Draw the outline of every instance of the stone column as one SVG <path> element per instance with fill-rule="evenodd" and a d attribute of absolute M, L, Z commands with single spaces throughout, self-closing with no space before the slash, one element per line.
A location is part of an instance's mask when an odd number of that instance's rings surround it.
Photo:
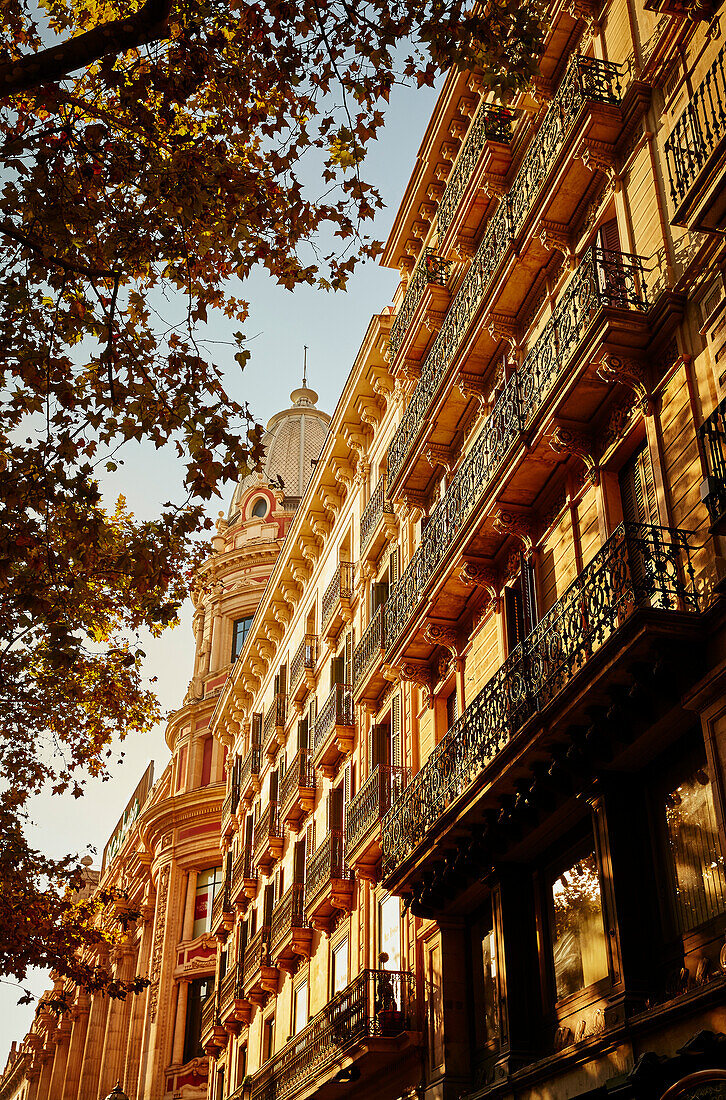
<path fill-rule="evenodd" d="M 148 995 L 148 987 L 141 993 L 134 995 L 128 1037 L 124 1070 L 124 1089 L 131 1100 L 138 1098 L 144 1033 L 144 1025 Z M 142 907 L 141 914 L 137 927 L 141 926 L 137 955 L 137 971 L 140 977 L 149 977 L 149 972 L 154 923 L 154 908 L 151 903 Z"/>
<path fill-rule="evenodd" d="M 49 1091 L 54 1063 L 54 1053 L 50 1051 L 43 1054 L 42 1068 L 39 1077 L 36 1096 L 38 1100 L 49 1100 Z"/>
<path fill-rule="evenodd" d="M 62 1096 L 63 1085 L 68 1057 L 72 1026 L 71 1020 L 67 1016 L 60 1019 L 52 1072 L 49 1087 L 49 1094 L 50 1100 L 57 1100 Z"/>
<path fill-rule="evenodd" d="M 76 1100 L 89 1019 L 89 1001 L 87 995 L 79 993 L 74 1007 L 71 1014 L 72 1025 L 62 1091 L 62 1100 Z"/>
<path fill-rule="evenodd" d="M 78 1100 L 94 1100 L 98 1092 L 98 1088 L 104 1037 L 109 1004 L 109 998 L 101 994 L 94 994 L 92 998 L 88 1022 L 88 1026 L 82 1060 L 78 1092 Z"/>
<path fill-rule="evenodd" d="M 102 1097 L 110 1093 L 116 1082 L 120 1080 L 125 1064 L 125 1057 L 130 1021 L 133 993 L 122 1000 L 117 998 L 111 1001 L 107 1018 L 102 1057 L 99 1092 Z M 126 942 L 117 949 L 115 976 L 122 981 L 132 980 L 135 972 L 136 954 L 135 947 Z M 122 1088 L 126 1084 L 122 1081 Z"/>
<path fill-rule="evenodd" d="M 178 988 L 172 1058 L 172 1064 L 177 1065 L 183 1064 L 185 1029 L 189 981 L 181 980 L 178 984 Z"/>

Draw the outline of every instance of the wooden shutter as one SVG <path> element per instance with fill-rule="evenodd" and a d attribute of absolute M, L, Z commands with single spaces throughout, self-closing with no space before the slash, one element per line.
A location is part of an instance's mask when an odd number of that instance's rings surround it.
<path fill-rule="evenodd" d="M 287 684 L 287 668 L 285 663 L 280 668 L 278 679 L 278 689 L 281 694 L 285 695 L 287 691 L 286 682 Z"/>
<path fill-rule="evenodd" d="M 398 581 L 400 574 L 400 552 L 398 547 L 395 547 L 391 552 L 389 558 L 389 570 L 390 584 L 391 590 Z"/>
<path fill-rule="evenodd" d="M 253 746 L 260 745 L 262 740 L 263 716 L 261 712 L 257 713 L 253 713 L 252 718 L 251 732 L 252 744 Z"/>
<path fill-rule="evenodd" d="M 653 470 L 647 442 L 620 471 L 620 486 L 624 520 L 629 523 L 658 524 L 659 520 Z"/>
<path fill-rule="evenodd" d="M 508 653 L 511 653 L 522 640 L 524 633 L 524 614 L 521 587 L 521 578 L 517 578 L 516 584 L 505 587 L 505 620 L 507 639 Z"/>
<path fill-rule="evenodd" d="M 279 774 L 277 769 L 273 769 L 270 773 L 270 802 L 276 801 L 278 796 L 278 780 Z"/>
<path fill-rule="evenodd" d="M 371 587 L 371 617 L 372 619 L 379 607 L 385 604 L 388 598 L 389 590 L 388 582 L 373 583 Z"/>
<path fill-rule="evenodd" d="M 274 905 L 274 893 L 275 889 L 274 882 L 265 886 L 264 890 L 263 909 L 263 926 L 269 925 L 271 917 L 272 909 Z"/>
<path fill-rule="evenodd" d="M 600 247 L 607 251 L 619 252 L 621 248 L 617 220 L 618 219 L 614 218 L 606 222 L 601 226 L 599 231 Z"/>
<path fill-rule="evenodd" d="M 308 717 L 304 716 L 298 721 L 297 734 L 297 740 L 298 750 L 304 750 L 308 748 Z"/>
<path fill-rule="evenodd" d="M 305 865 L 307 865 L 307 861 L 311 858 L 314 853 L 315 847 L 315 825 L 314 820 L 306 827 L 305 834 Z"/>
<path fill-rule="evenodd" d="M 328 830 L 337 829 L 342 828 L 343 818 L 344 790 L 342 785 L 329 791 L 327 806 L 328 806 Z"/>
<path fill-rule="evenodd" d="M 520 574 L 522 582 L 522 594 L 524 630 L 528 634 L 533 630 L 538 621 L 534 562 L 520 554 Z"/>
<path fill-rule="evenodd" d="M 303 883 L 305 879 L 306 847 L 307 829 L 306 835 L 294 843 L 293 864 L 293 881 L 296 883 Z"/>
<path fill-rule="evenodd" d="M 252 814 L 247 814 L 245 825 L 245 847 L 251 847 L 252 843 L 252 837 L 254 824 L 254 820 Z"/>
<path fill-rule="evenodd" d="M 343 682 L 347 685 L 352 686 L 353 680 L 353 631 L 349 630 L 345 636 L 344 657 L 344 675 Z"/>
<path fill-rule="evenodd" d="M 336 684 L 344 683 L 345 667 L 345 654 L 335 656 L 331 659 L 330 668 L 331 674 L 330 685 L 331 691 Z"/>
<path fill-rule="evenodd" d="M 393 697 L 391 712 L 391 764 L 395 767 L 400 767 L 402 762 L 401 729 L 401 696 L 398 694 Z"/>

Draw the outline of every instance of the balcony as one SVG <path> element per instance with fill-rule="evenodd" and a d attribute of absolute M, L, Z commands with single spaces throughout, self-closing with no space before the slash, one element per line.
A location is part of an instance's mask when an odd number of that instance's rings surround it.
<path fill-rule="evenodd" d="M 456 817 L 458 822 L 493 771 L 490 766 L 528 722 L 536 718 L 552 734 L 555 703 L 562 704 L 562 695 L 576 680 L 583 691 L 583 678 L 589 676 L 589 702 L 593 702 L 592 677 L 614 653 L 622 652 L 626 627 L 638 627 L 637 617 L 652 629 L 670 629 L 669 622 L 681 623 L 699 609 L 688 532 L 644 525 L 623 524 L 616 530 L 564 594 L 508 658 L 441 741 L 384 818 L 382 834 L 382 872 L 388 886 L 399 888 L 408 863 L 425 853 L 429 862 L 444 824 Z"/>
<path fill-rule="evenodd" d="M 242 977 L 238 964 L 230 968 L 220 984 L 219 1013 L 220 1023 L 229 1034 L 237 1035 L 242 1028 L 249 1025 L 251 1016 L 251 1003 L 244 999 Z"/>
<path fill-rule="evenodd" d="M 263 736 L 262 747 L 268 759 L 272 761 L 276 758 L 279 748 L 283 746 L 285 741 L 285 734 L 284 730 L 287 712 L 287 694 L 277 693 L 265 713 L 263 724 Z"/>
<path fill-rule="evenodd" d="M 346 809 L 344 858 L 346 864 L 353 869 L 357 877 L 372 882 L 378 882 L 378 867 L 381 856 L 381 822 L 393 803 L 401 794 L 409 782 L 410 772 L 408 768 L 378 765 L 369 776 Z"/>
<path fill-rule="evenodd" d="M 386 480 L 384 475 L 380 479 L 360 518 L 360 560 L 375 561 L 386 543 L 395 541 L 398 530 L 398 524 L 392 504 L 386 496 Z"/>
<path fill-rule="evenodd" d="M 352 694 L 349 686 L 344 684 L 335 684 L 317 716 L 312 733 L 312 754 L 314 766 L 326 777 L 333 778 L 341 761 L 352 751 L 354 739 L 354 712 Z"/>
<path fill-rule="evenodd" d="M 649 337 L 646 315 L 649 307 L 643 262 L 639 257 L 591 247 L 567 285 L 550 318 L 518 370 L 510 378 L 425 529 L 418 548 L 385 604 L 385 649 L 389 658 L 398 640 L 415 615 L 442 561 L 450 559 L 453 546 L 463 544 L 493 484 L 525 432 L 530 431 L 544 408 L 568 386 L 570 396 L 579 377 L 570 367 L 577 355 L 584 371 L 602 346 L 643 349 Z M 590 408 L 579 409 L 572 401 L 564 408 L 569 420 L 589 416 Z"/>
<path fill-rule="evenodd" d="M 711 522 L 711 530 L 718 534 L 726 534 L 726 400 L 723 400 L 699 429 L 699 436 L 701 440 L 709 473 L 701 485 L 701 497 L 708 509 Z"/>
<path fill-rule="evenodd" d="M 239 785 L 240 798 L 248 803 L 252 801 L 255 794 L 259 792 L 260 786 L 261 756 L 261 745 L 252 745 L 245 757 L 240 768 Z"/>
<path fill-rule="evenodd" d="M 242 991 L 243 999 L 259 1007 L 264 1005 L 269 995 L 277 993 L 279 975 L 277 970 L 271 962 L 269 952 L 270 928 L 268 924 L 259 929 L 248 943 L 245 949 L 242 971 Z"/>
<path fill-rule="evenodd" d="M 304 818 L 313 811 L 315 802 L 316 777 L 310 753 L 307 749 L 300 749 L 291 763 L 280 782 L 279 793 L 280 812 L 282 825 L 288 825 L 293 833 L 297 833 Z"/>
<path fill-rule="evenodd" d="M 239 787 L 235 776 L 234 775 L 231 790 L 227 793 L 222 807 L 221 818 L 221 836 L 226 839 L 233 834 L 237 826 L 236 820 L 233 815 L 235 814 L 239 803 Z"/>
<path fill-rule="evenodd" d="M 281 858 L 284 845 L 284 830 L 280 820 L 280 810 L 278 801 L 271 801 L 265 808 L 255 826 L 253 836 L 253 845 L 254 861 L 256 865 L 264 874 L 268 873 L 275 862 Z"/>
<path fill-rule="evenodd" d="M 386 614 L 385 605 L 380 605 L 355 648 L 353 659 L 353 691 L 355 702 L 359 703 L 364 700 L 376 700 L 387 683 L 383 677 L 383 661 L 385 654 L 385 636 Z"/>
<path fill-rule="evenodd" d="M 244 908 L 249 900 L 253 899 L 257 893 L 258 883 L 257 873 L 253 861 L 252 846 L 248 845 L 242 850 L 234 862 L 230 890 L 230 900 L 233 905 L 239 905 Z"/>
<path fill-rule="evenodd" d="M 218 890 L 213 899 L 210 929 L 212 933 L 224 942 L 234 926 L 234 910 L 231 900 L 230 892 L 231 884 L 231 873 L 227 873 L 224 882 Z"/>
<path fill-rule="evenodd" d="M 423 323 L 429 315 L 444 312 L 449 305 L 449 294 L 446 288 L 452 264 L 436 254 L 432 248 L 425 248 L 422 253 L 411 276 L 400 308 L 393 322 L 389 336 L 389 351 L 390 363 L 394 362 L 402 348 L 404 359 L 407 344 L 418 336 Z M 423 340 L 425 346 L 429 336 L 424 335 Z M 418 325 L 411 325 L 415 317 L 418 321 Z"/>
<path fill-rule="evenodd" d="M 350 912 L 353 906 L 354 882 L 354 875 L 345 865 L 343 857 L 343 837 L 341 829 L 331 829 L 307 862 L 305 907 L 307 916 L 314 928 L 328 932 L 331 918 L 336 911 Z"/>
<path fill-rule="evenodd" d="M 205 1052 L 213 1057 L 226 1046 L 228 1039 L 228 1033 L 222 1025 L 220 1020 L 218 995 L 216 989 L 211 992 L 202 1005 L 200 1040 Z"/>
<path fill-rule="evenodd" d="M 290 671 L 289 693 L 292 700 L 297 702 L 303 700 L 309 691 L 313 690 L 315 686 L 315 677 L 314 672 L 317 661 L 318 651 L 318 639 L 316 635 L 306 634 L 303 638 L 291 662 Z"/>
<path fill-rule="evenodd" d="M 341 1085 L 333 1083 L 342 1063 L 347 1066 L 357 1062 L 368 1078 L 380 1071 L 396 1072 L 391 1062 L 407 1050 L 413 1055 L 420 1038 L 420 1021 L 415 979 L 413 973 L 366 970 L 337 995 L 253 1077 L 252 1100 L 286 1100 L 304 1091 L 323 1096 L 326 1085 L 330 1084 L 338 1096 Z"/>
<path fill-rule="evenodd" d="M 344 622 L 351 621 L 353 613 L 352 604 L 355 566 L 351 563 L 341 562 L 337 567 L 332 579 L 323 595 L 321 603 L 321 629 L 326 638 L 333 638 L 337 636 Z"/>
<path fill-rule="evenodd" d="M 564 154 L 587 137 L 610 146 L 622 129 L 622 87 L 619 67 L 596 59 L 574 55 L 540 128 L 531 143 L 509 191 L 490 219 L 478 250 L 422 366 L 420 377 L 388 450 L 388 486 L 393 497 L 400 487 L 411 455 L 422 455 L 421 437 L 435 418 L 432 412 L 433 401 L 447 391 L 449 371 L 466 336 L 491 293 L 495 275 L 508 254 L 522 304 L 528 292 L 529 282 L 546 258 L 544 251 L 533 259 L 537 262 L 524 264 L 525 239 L 529 240 L 535 200 L 540 208 L 540 215 L 566 227 L 591 178 L 580 162 Z M 515 300 L 504 302 L 507 312 L 515 315 L 519 306 Z M 568 180 L 555 172 L 555 167 L 567 165 Z M 539 197 L 548 183 L 548 204 L 539 203 Z M 489 358 L 496 353 L 497 343 L 487 343 Z"/>
<path fill-rule="evenodd" d="M 723 184 L 726 148 L 726 46 L 724 44 L 673 129 L 665 144 L 671 198 L 675 209 L 672 222 L 692 229 L 726 231 L 726 197 Z"/>
<path fill-rule="evenodd" d="M 305 883 L 293 883 L 274 908 L 271 921 L 270 956 L 276 967 L 289 973 L 294 973 L 300 958 L 309 958 L 311 953 L 313 931 L 307 920 L 305 913 Z"/>

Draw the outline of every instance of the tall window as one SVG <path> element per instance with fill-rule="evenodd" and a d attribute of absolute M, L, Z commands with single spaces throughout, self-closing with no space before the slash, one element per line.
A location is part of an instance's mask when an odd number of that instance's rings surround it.
<path fill-rule="evenodd" d="M 665 819 L 675 912 L 679 932 L 687 932 L 726 911 L 726 873 L 719 839 L 710 778 L 706 765 L 690 768 L 682 781 L 671 786 L 665 797 Z"/>
<path fill-rule="evenodd" d="M 264 1063 L 272 1056 L 274 1049 L 274 1016 L 271 1016 L 263 1021 L 262 1040 L 261 1062 Z"/>
<path fill-rule="evenodd" d="M 307 1025 L 308 1019 L 308 982 L 306 980 L 301 982 L 294 988 L 293 995 L 293 1007 L 292 1032 L 295 1036 Z"/>
<path fill-rule="evenodd" d="M 197 879 L 194 914 L 194 921 L 192 937 L 194 939 L 210 930 L 212 906 L 215 894 L 223 882 L 223 867 L 219 867 L 199 871 Z"/>
<path fill-rule="evenodd" d="M 345 988 L 348 983 L 348 969 L 349 941 L 347 936 L 331 948 L 331 997 Z"/>
<path fill-rule="evenodd" d="M 188 984 L 185 1024 L 183 1059 L 184 1064 L 204 1054 L 201 1044 L 201 1018 L 202 1006 L 207 997 L 212 994 L 214 985 L 213 977 L 192 979 Z"/>
<path fill-rule="evenodd" d="M 378 915 L 378 942 L 379 949 L 378 968 L 397 971 L 401 970 L 400 913 L 400 903 L 397 897 L 391 895 L 379 902 Z"/>
<path fill-rule="evenodd" d="M 253 616 L 249 616 L 234 621 L 233 628 L 232 661 L 236 660 L 243 647 L 246 638 L 253 620 Z"/>
<path fill-rule="evenodd" d="M 484 931 L 481 942 L 482 984 L 483 1016 L 482 1024 L 485 1038 L 489 1040 L 498 1036 L 499 1030 L 498 1003 L 498 987 L 495 932 L 490 924 Z"/>
<path fill-rule="evenodd" d="M 589 986 L 608 976 L 608 963 L 599 876 L 594 852 L 591 847 L 577 860 L 567 865 L 550 883 L 551 936 L 556 995 L 558 1000 Z"/>

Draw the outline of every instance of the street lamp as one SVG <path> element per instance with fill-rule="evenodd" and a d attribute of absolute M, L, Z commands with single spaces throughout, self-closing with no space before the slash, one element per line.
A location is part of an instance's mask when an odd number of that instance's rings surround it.
<path fill-rule="evenodd" d="M 105 1099 L 106 1100 L 129 1100 L 128 1096 L 126 1095 L 121 1086 L 120 1081 L 117 1081 L 115 1086 Z"/>

